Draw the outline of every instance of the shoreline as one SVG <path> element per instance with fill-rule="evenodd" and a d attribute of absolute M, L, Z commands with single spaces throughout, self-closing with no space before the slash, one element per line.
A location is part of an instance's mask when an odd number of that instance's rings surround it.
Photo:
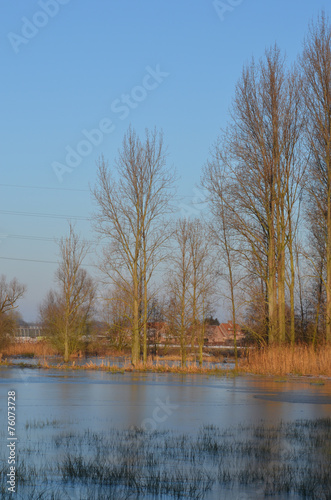
<path fill-rule="evenodd" d="M 312 380 L 311 384 L 316 380 L 315 385 L 323 385 L 323 381 L 327 381 L 331 380 L 330 376 L 323 374 L 300 374 L 294 373 L 280 374 L 276 372 L 262 373 L 257 373 L 244 369 L 226 366 L 234 362 L 231 358 L 226 363 L 220 362 L 217 364 L 223 364 L 225 368 L 201 367 L 196 363 L 190 361 L 186 367 L 174 366 L 166 364 L 153 364 L 149 363 L 135 367 L 128 364 L 121 366 L 116 364 L 102 363 L 98 365 L 90 361 L 83 364 L 78 364 L 73 360 L 68 363 L 48 364 L 47 361 L 48 356 L 44 358 L 35 357 L 36 363 L 30 363 L 27 361 L 17 362 L 13 362 L 9 359 L 28 359 L 21 356 L 12 356 L 7 358 L 0 360 L 0 367 L 17 368 L 41 369 L 48 370 L 52 369 L 62 371 L 72 370 L 77 371 L 81 370 L 102 371 L 115 374 L 134 373 L 171 373 L 185 375 L 211 375 L 225 377 L 249 376 L 259 378 L 263 377 L 268 378 L 276 378 L 275 382 L 284 383 L 291 380 L 306 381 Z M 101 360 L 104 357 L 95 357 Z M 170 360 L 164 359 L 165 363 Z"/>

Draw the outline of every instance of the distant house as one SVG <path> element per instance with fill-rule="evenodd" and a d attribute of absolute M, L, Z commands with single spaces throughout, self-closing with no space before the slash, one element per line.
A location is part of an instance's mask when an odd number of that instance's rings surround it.
<path fill-rule="evenodd" d="M 220 345 L 233 345 L 234 339 L 234 330 L 232 321 L 228 321 L 228 323 L 222 323 L 219 325 L 205 325 L 205 333 L 204 344 L 205 346 Z M 174 344 L 178 343 L 178 339 L 173 338 L 172 334 L 168 331 L 166 322 L 148 322 L 148 342 L 151 344 Z M 240 325 L 236 324 L 236 336 L 238 343 L 244 338 L 244 334 L 241 329 Z"/>
<path fill-rule="evenodd" d="M 37 340 L 43 334 L 41 325 L 33 323 L 25 323 L 17 327 L 16 334 L 16 340 L 25 341 Z"/>
<path fill-rule="evenodd" d="M 220 345 L 233 344 L 234 340 L 234 327 L 232 321 L 228 321 L 228 323 L 222 323 L 219 325 L 206 325 L 205 345 Z M 239 343 L 244 337 L 244 334 L 241 329 L 240 325 L 236 324 L 236 338 Z"/>
<path fill-rule="evenodd" d="M 160 322 L 154 321 L 156 322 L 148 322 L 147 325 L 147 334 L 148 340 L 151 344 L 162 343 L 166 343 L 167 339 L 167 324 L 164 322 Z"/>

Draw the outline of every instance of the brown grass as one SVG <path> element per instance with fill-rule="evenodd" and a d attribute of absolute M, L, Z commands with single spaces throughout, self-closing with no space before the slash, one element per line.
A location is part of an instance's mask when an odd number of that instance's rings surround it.
<path fill-rule="evenodd" d="M 51 345 L 44 341 L 30 342 L 23 342 L 19 341 L 11 344 L 4 348 L 2 352 L 2 357 L 16 356 L 31 357 L 37 357 L 51 356 L 59 354 Z"/>
<path fill-rule="evenodd" d="M 222 361 L 216 356 L 204 358 L 205 363 L 202 368 L 193 360 L 193 356 L 188 356 L 187 367 L 173 366 L 171 362 L 180 361 L 180 356 L 173 354 L 157 357 L 150 357 L 145 365 L 141 364 L 133 368 L 130 362 L 130 355 L 127 356 L 123 367 L 103 360 L 100 366 L 91 361 L 82 366 L 76 364 L 74 355 L 70 364 L 64 365 L 60 363 L 56 366 L 48 364 L 45 357 L 58 354 L 55 349 L 45 342 L 40 341 L 35 343 L 16 343 L 9 346 L 0 354 L 0 363 L 4 364 L 9 356 L 23 356 L 40 358 L 40 366 L 47 368 L 100 370 L 119 373 L 132 372 L 176 373 L 185 374 L 209 374 L 233 376 L 237 375 L 239 371 L 228 369 L 214 368 L 210 363 Z M 315 350 L 312 346 L 301 345 L 293 347 L 287 346 L 273 346 L 261 349 L 251 349 L 246 356 L 240 359 L 239 372 L 263 375 L 285 376 L 289 375 L 314 376 L 326 376 L 331 377 L 331 345 L 318 346 Z M 115 355 L 113 351 L 109 355 Z"/>
<path fill-rule="evenodd" d="M 18 356 L 36 358 L 59 355 L 60 353 L 45 340 L 39 340 L 35 342 L 16 341 L 9 345 L 0 352 L 0 359 L 13 356 Z M 125 357 L 130 358 L 130 350 L 119 350 L 113 347 L 110 347 L 104 343 L 100 342 L 99 344 L 94 343 L 86 346 L 86 348 L 70 355 L 70 360 L 74 360 L 86 356 L 96 356 L 102 359 L 104 357 Z M 181 356 L 175 353 L 162 355 L 158 356 L 149 356 L 148 363 L 154 360 L 157 364 L 159 360 L 180 362 Z M 218 363 L 223 360 L 223 356 L 213 356 L 203 356 L 203 361 Z M 198 355 L 191 353 L 187 353 L 187 362 L 194 362 L 198 363 Z"/>
<path fill-rule="evenodd" d="M 109 345 L 109 343 L 102 341 L 97 342 L 96 340 L 86 344 L 84 354 L 87 356 L 122 356 L 126 354 L 130 353 L 129 348 L 121 350 Z"/>
<path fill-rule="evenodd" d="M 315 350 L 313 346 L 303 345 L 298 345 L 293 348 L 290 346 L 271 346 L 261 349 L 253 350 L 248 353 L 247 357 L 242 359 L 240 363 L 240 371 L 246 373 L 283 376 L 289 374 L 307 376 L 311 375 L 316 376 L 331 376 L 331 345 L 318 346 Z"/>
<path fill-rule="evenodd" d="M 166 355 L 154 356 L 149 356 L 147 360 L 151 362 L 151 361 L 155 360 L 156 363 L 161 360 L 177 362 L 180 362 L 182 358 L 180 354 L 164 354 Z M 224 357 L 222 356 L 207 356 L 203 355 L 203 361 L 208 363 L 209 362 L 218 363 L 222 362 Z M 188 353 L 186 357 L 188 363 L 198 363 L 198 359 L 199 359 L 198 355 L 193 353 Z"/>
<path fill-rule="evenodd" d="M 213 368 L 209 363 L 201 368 L 196 362 L 189 362 L 188 360 L 186 367 L 176 366 L 165 363 L 159 364 L 157 359 L 156 363 L 151 362 L 153 361 L 148 361 L 145 365 L 142 363 L 134 367 L 129 363 L 125 364 L 124 369 L 128 372 L 138 371 L 139 372 L 145 372 L 168 373 L 176 373 L 187 374 L 200 373 L 204 374 L 211 373 L 220 373 L 225 374 L 225 370 L 217 368 Z"/>
<path fill-rule="evenodd" d="M 121 366 L 102 361 L 101 364 L 97 364 L 90 361 L 82 365 L 77 364 L 74 360 L 66 365 L 60 363 L 57 365 L 49 365 L 46 360 L 40 362 L 40 367 L 47 369 L 50 368 L 69 370 L 97 370 L 115 373 L 135 372 L 142 373 L 150 372 L 157 373 L 168 373 L 191 374 L 208 374 L 233 376 L 233 370 L 228 370 L 219 368 L 215 368 L 210 365 L 202 367 L 199 366 L 195 363 L 190 363 L 188 362 L 186 367 L 174 366 L 164 363 L 160 364 L 149 361 L 144 365 L 143 363 L 133 367 L 129 359 Z"/>
<path fill-rule="evenodd" d="M 113 373 L 123 373 L 127 372 L 142 373 L 152 372 L 153 373 L 167 373 L 190 374 L 201 374 L 225 376 L 234 376 L 238 374 L 238 372 L 234 370 L 224 368 L 215 368 L 209 363 L 201 367 L 196 362 L 187 362 L 187 367 L 176 366 L 166 363 L 159 364 L 158 361 L 154 362 L 150 359 L 145 365 L 141 363 L 133 367 L 128 356 L 122 366 L 116 364 L 112 364 L 108 361 L 102 360 L 100 364 L 95 363 L 91 360 L 83 364 L 76 364 L 76 360 L 71 360 L 71 362 L 67 364 L 60 363 L 56 365 L 52 365 L 48 364 L 47 359 L 40 360 L 38 367 L 46 369 L 75 370 L 88 370 L 105 371 Z"/>

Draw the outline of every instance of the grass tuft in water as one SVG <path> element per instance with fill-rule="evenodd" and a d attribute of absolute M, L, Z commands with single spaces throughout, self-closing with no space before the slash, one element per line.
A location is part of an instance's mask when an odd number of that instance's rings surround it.
<path fill-rule="evenodd" d="M 306 498 L 324 500 L 331 498 L 331 418 L 313 420 L 300 420 L 290 423 L 281 422 L 277 425 L 242 425 L 227 429 L 221 429 L 214 425 L 204 425 L 195 436 L 169 431 L 147 432 L 138 426 L 124 430 L 112 429 L 104 433 L 97 433 L 89 429 L 84 432 L 58 432 L 49 443 L 40 442 L 24 444 L 22 437 L 20 443 L 20 461 L 17 473 L 18 499 L 56 500 L 60 499 L 115 499 L 119 500 L 136 499 L 189 499 L 196 500 L 222 498 L 225 493 L 233 492 L 233 499 L 248 492 L 259 498 L 269 496 L 279 498 Z M 0 498 L 5 498 L 7 466 L 3 460 L 0 464 Z M 28 430 L 42 428 L 40 421 L 29 423 Z M 56 459 L 47 462 L 46 458 L 51 452 Z M 32 444 L 36 454 L 31 453 Z M 55 425 L 52 420 L 48 425 Z"/>

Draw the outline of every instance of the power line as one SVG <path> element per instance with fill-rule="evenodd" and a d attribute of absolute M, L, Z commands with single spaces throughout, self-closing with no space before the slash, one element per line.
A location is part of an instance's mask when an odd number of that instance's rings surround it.
<path fill-rule="evenodd" d="M 4 260 L 19 261 L 30 262 L 41 263 L 54 264 L 58 264 L 58 262 L 54 261 L 49 261 L 30 259 L 22 258 L 4 257 L 0 256 L 0 259 Z"/>
<path fill-rule="evenodd" d="M 15 239 L 24 239 L 40 241 L 44 241 L 55 242 L 59 240 L 59 238 L 54 238 L 37 236 L 21 235 L 5 235 L 6 238 Z"/>
<path fill-rule="evenodd" d="M 54 238 L 49 237 L 37 236 L 29 235 L 25 235 L 5 234 L 0 234 L 0 238 L 5 239 L 7 238 L 12 239 L 22 239 L 40 241 L 45 241 L 58 243 L 62 238 L 63 237 L 52 237 Z M 91 244 L 98 244 L 98 240 L 85 240 L 84 238 L 84 242 Z"/>
<path fill-rule="evenodd" d="M 53 187 L 43 186 L 28 186 L 12 184 L 1 184 L 0 182 L 0 187 L 19 188 L 26 189 L 47 190 L 61 191 L 76 192 L 90 192 L 90 189 L 68 188 Z M 193 198 L 198 198 L 199 201 L 196 203 L 203 203 L 206 201 L 202 199 L 204 198 L 199 197 L 199 193 L 195 194 L 187 195 L 181 195 L 179 196 L 177 201 L 179 201 L 184 198 L 195 199 Z"/>
<path fill-rule="evenodd" d="M 89 192 L 89 190 L 88 189 L 68 188 L 52 187 L 42 186 L 28 186 L 12 184 L 0 184 L 1 187 L 17 188 L 28 189 L 46 190 L 67 191 L 72 192 L 70 191 L 83 192 Z"/>
<path fill-rule="evenodd" d="M 17 261 L 30 262 L 38 263 L 55 264 L 59 264 L 59 261 L 49 261 L 33 259 L 21 258 L 6 257 L 0 256 L 0 259 L 5 260 Z M 83 267 L 95 267 L 94 265 L 90 264 L 82 264 Z"/>
<path fill-rule="evenodd" d="M 10 211 L 4 210 L 0 210 L 0 213 L 8 215 L 22 216 L 39 217 L 47 218 L 66 219 L 85 220 L 87 221 L 92 219 L 88 217 L 84 217 L 73 215 L 49 214 L 44 213 L 22 212 Z"/>

